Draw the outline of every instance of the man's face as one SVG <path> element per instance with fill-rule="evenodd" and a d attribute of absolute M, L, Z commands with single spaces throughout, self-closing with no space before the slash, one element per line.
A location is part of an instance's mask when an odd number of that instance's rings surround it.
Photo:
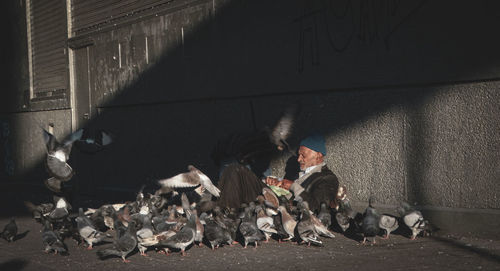
<path fill-rule="evenodd" d="M 300 165 L 300 170 L 304 170 L 309 167 L 317 165 L 323 162 L 323 156 L 320 152 L 316 152 L 304 146 L 300 146 L 298 153 L 298 161 Z"/>

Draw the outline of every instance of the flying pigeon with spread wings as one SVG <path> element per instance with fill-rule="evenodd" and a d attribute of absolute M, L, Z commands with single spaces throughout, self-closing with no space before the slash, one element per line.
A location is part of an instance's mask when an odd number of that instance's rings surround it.
<path fill-rule="evenodd" d="M 182 173 L 167 179 L 159 180 L 157 183 L 163 187 L 172 188 L 192 188 L 196 187 L 200 185 L 214 196 L 219 197 L 220 195 L 220 190 L 215 186 L 213 184 L 209 177 L 192 165 L 188 165 L 188 172 Z"/>

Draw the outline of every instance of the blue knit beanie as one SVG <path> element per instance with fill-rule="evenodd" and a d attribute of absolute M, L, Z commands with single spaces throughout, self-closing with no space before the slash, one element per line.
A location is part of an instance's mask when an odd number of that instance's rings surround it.
<path fill-rule="evenodd" d="M 322 153 L 324 155 L 326 155 L 326 149 L 325 140 L 323 136 L 318 134 L 314 134 L 309 136 L 305 138 L 300 142 L 300 146 L 303 146 L 308 148 L 314 151 Z"/>

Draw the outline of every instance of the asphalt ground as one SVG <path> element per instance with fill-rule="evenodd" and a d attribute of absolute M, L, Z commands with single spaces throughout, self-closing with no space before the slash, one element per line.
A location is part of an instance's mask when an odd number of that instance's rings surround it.
<path fill-rule="evenodd" d="M 128 258 L 131 262 L 126 264 L 119 258 L 98 259 L 96 251 L 110 245 L 110 243 L 95 245 L 93 250 L 88 250 L 71 239 L 64 240 L 69 250 L 69 255 L 65 256 L 44 253 L 40 231 L 42 226 L 29 217 L 17 217 L 18 232 L 17 241 L 10 243 L 0 239 L 0 270 L 70 270 L 74 271 L 83 270 L 254 270 L 426 270 L 500 270 L 500 240 L 456 235 L 452 233 L 437 233 L 430 237 L 419 237 L 415 240 L 411 240 L 403 234 L 392 234 L 389 240 L 378 238 L 376 244 L 362 245 L 358 239 L 337 233 L 334 239 L 323 238 L 324 246 L 320 247 L 301 245 L 294 243 L 282 243 L 272 240 L 268 243 L 262 243 L 255 249 L 252 245 L 245 249 L 240 245 L 222 247 L 213 251 L 205 246 L 201 247 L 193 246 L 187 250 L 188 255 L 183 257 L 177 251 L 167 256 L 148 249 L 148 257 L 141 256 L 136 249 Z M 8 218 L 1 218 L 0 229 L 8 222 Z"/>

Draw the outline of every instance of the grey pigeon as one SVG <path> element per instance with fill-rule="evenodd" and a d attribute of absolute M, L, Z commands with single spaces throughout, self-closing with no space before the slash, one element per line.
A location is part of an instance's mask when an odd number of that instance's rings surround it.
<path fill-rule="evenodd" d="M 352 208 L 348 199 L 346 198 L 344 199 L 339 200 L 338 212 L 335 214 L 335 218 L 342 231 L 345 232 L 350 226 L 350 222 L 356 217 L 356 213 Z"/>
<path fill-rule="evenodd" d="M 284 240 L 288 240 L 289 236 L 287 232 L 285 230 L 282 224 L 281 217 L 279 214 L 272 217 L 275 228 L 277 232 L 276 235 L 277 238 L 279 243 L 283 242 L 281 241 Z"/>
<path fill-rule="evenodd" d="M 54 196 L 55 208 L 48 214 L 48 218 L 52 221 L 59 221 L 67 217 L 68 217 L 71 206 L 66 200 L 64 197 L 60 197 Z"/>
<path fill-rule="evenodd" d="M 383 229 L 386 233 L 383 238 L 386 239 L 388 239 L 391 232 L 395 231 L 399 226 L 397 219 L 395 217 L 388 215 L 381 215 L 380 217 L 379 226 L 382 230 Z"/>
<path fill-rule="evenodd" d="M 373 206 L 373 199 L 372 196 L 369 200 L 369 205 L 365 210 L 364 215 L 363 213 L 362 227 L 361 225 L 362 233 L 364 238 L 363 240 L 363 244 L 365 244 L 367 239 L 369 238 L 373 238 L 373 244 L 377 243 L 376 242 L 375 238 L 377 234 L 378 234 L 380 230 L 379 225 L 380 216 L 377 212 L 375 208 Z"/>
<path fill-rule="evenodd" d="M 79 215 L 75 220 L 77 223 L 78 232 L 83 239 L 88 245 L 87 249 L 92 249 L 94 243 L 98 243 L 102 241 L 102 240 L 106 238 L 105 234 L 95 229 L 95 228 L 92 222 L 89 218 L 84 215 L 83 210 L 82 208 L 79 208 Z"/>
<path fill-rule="evenodd" d="M 146 252 L 147 248 L 156 245 L 158 242 L 156 238 L 154 237 L 154 233 L 151 218 L 151 214 L 147 214 L 149 215 L 144 215 L 139 218 L 141 218 L 142 228 L 140 229 L 136 232 L 138 244 L 137 245 L 141 255 L 143 256 L 147 256 Z"/>
<path fill-rule="evenodd" d="M 74 173 L 74 172 L 67 162 L 69 158 L 72 146 L 75 141 L 80 139 L 83 133 L 83 128 L 71 134 L 61 143 L 59 143 L 54 135 L 43 129 L 43 135 L 47 150 L 46 165 L 48 171 L 51 176 L 45 183 L 49 189 L 55 192 L 61 192 L 61 183 L 70 180 Z"/>
<path fill-rule="evenodd" d="M 328 229 L 313 213 L 309 208 L 308 202 L 305 201 L 301 203 L 301 208 L 303 208 L 309 210 L 310 216 L 310 218 L 315 228 L 317 233 L 321 236 L 327 237 L 330 238 L 335 238 L 335 235 L 330 231 Z"/>
<path fill-rule="evenodd" d="M 288 212 L 284 206 L 279 206 L 278 209 L 281 215 L 281 222 L 285 231 L 288 234 L 289 238 L 287 239 L 292 239 L 295 235 L 295 230 L 297 223 L 293 218 Z"/>
<path fill-rule="evenodd" d="M 412 232 L 411 239 L 411 240 L 415 240 L 417 235 L 426 228 L 426 221 L 425 221 L 421 212 L 416 210 L 407 203 L 406 202 L 402 202 L 401 206 L 397 209 L 402 218 L 406 226 L 408 226 Z"/>
<path fill-rule="evenodd" d="M 31 202 L 25 200 L 24 204 L 31 213 L 33 217 L 37 222 L 41 223 L 42 218 L 44 215 L 48 215 L 54 208 L 54 204 L 50 203 L 43 203 L 39 205 L 35 205 Z"/>
<path fill-rule="evenodd" d="M 128 227 L 125 233 L 114 241 L 114 246 L 111 248 L 101 250 L 96 253 L 100 259 L 104 259 L 110 256 L 117 256 L 122 258 L 123 262 L 131 262 L 125 258 L 137 247 L 136 226 L 135 221 L 128 222 Z"/>
<path fill-rule="evenodd" d="M 286 146 L 289 151 L 290 149 L 287 140 L 291 134 L 294 126 L 294 120 L 299 112 L 299 108 L 298 104 L 292 104 L 286 108 L 281 117 L 271 131 L 268 131 L 269 135 L 270 142 L 277 146 L 278 150 L 284 150 Z"/>
<path fill-rule="evenodd" d="M 228 229 L 223 227 L 212 218 L 208 217 L 207 213 L 203 213 L 200 217 L 200 220 L 204 221 L 205 225 L 204 231 L 204 235 L 207 240 L 210 244 L 212 249 L 213 250 L 219 247 L 219 245 L 224 244 L 232 245 L 233 240 L 231 234 Z"/>
<path fill-rule="evenodd" d="M 271 235 L 273 234 L 277 234 L 277 231 L 274 225 L 274 221 L 272 217 L 268 216 L 261 205 L 258 205 L 255 210 L 257 217 L 256 224 L 259 230 L 261 230 L 264 234 L 266 243 L 268 242 Z"/>
<path fill-rule="evenodd" d="M 191 165 L 189 165 L 188 168 L 189 172 L 179 174 L 170 178 L 157 181 L 159 182 L 157 183 L 163 187 L 172 188 L 181 188 L 196 187 L 200 185 L 214 196 L 219 197 L 220 195 L 220 190 L 215 186 L 213 184 L 209 177 L 203 173 L 198 169 Z"/>
<path fill-rule="evenodd" d="M 83 134 L 80 139 L 79 139 L 74 143 L 79 150 L 85 153 L 93 154 L 98 152 L 102 150 L 109 145 L 115 141 L 115 135 L 108 131 L 103 130 L 91 131 L 86 128 Z"/>
<path fill-rule="evenodd" d="M 346 231 L 350 226 L 350 219 L 348 216 L 341 212 L 337 212 L 335 215 L 335 216 L 337 223 L 341 229 L 343 231 L 341 232 L 346 232 Z"/>
<path fill-rule="evenodd" d="M 53 252 L 56 254 L 65 255 L 67 255 L 67 248 L 62 239 L 59 233 L 55 231 L 54 232 L 50 223 L 47 219 L 42 218 L 42 222 L 44 226 L 42 232 L 42 241 L 44 246 L 44 250 L 46 253 Z"/>
<path fill-rule="evenodd" d="M 300 211 L 301 209 L 300 221 L 297 223 L 296 230 L 301 241 L 307 242 L 308 246 L 312 244 L 319 246 L 322 246 L 322 242 L 319 238 L 319 235 L 317 231 L 314 223 L 311 218 L 311 213 L 307 205 L 304 205 L 305 202 L 300 202 Z"/>
<path fill-rule="evenodd" d="M 17 236 L 18 228 L 17 226 L 14 218 L 11 218 L 8 224 L 5 225 L 3 230 L 1 234 L 0 232 L 1 237 L 10 242 L 14 241 L 16 236 Z"/>
<path fill-rule="evenodd" d="M 322 202 L 320 206 L 320 210 L 317 217 L 321 222 L 324 225 L 328 228 L 331 226 L 332 222 L 330 210 L 327 206 L 326 203 Z"/>
<path fill-rule="evenodd" d="M 181 249 L 181 256 L 186 256 L 185 249 L 194 242 L 196 231 L 196 218 L 193 214 L 189 219 L 185 226 L 178 232 L 176 234 L 165 240 L 160 241 L 159 244 L 171 248 Z"/>
<path fill-rule="evenodd" d="M 251 207 L 246 207 L 240 216 L 241 222 L 238 228 L 244 239 L 244 247 L 242 248 L 247 248 L 248 243 L 254 243 L 256 249 L 258 246 L 258 241 L 262 240 L 263 235 L 258 228 L 256 222 L 256 217 L 254 213 L 254 206 L 249 206 Z"/>

